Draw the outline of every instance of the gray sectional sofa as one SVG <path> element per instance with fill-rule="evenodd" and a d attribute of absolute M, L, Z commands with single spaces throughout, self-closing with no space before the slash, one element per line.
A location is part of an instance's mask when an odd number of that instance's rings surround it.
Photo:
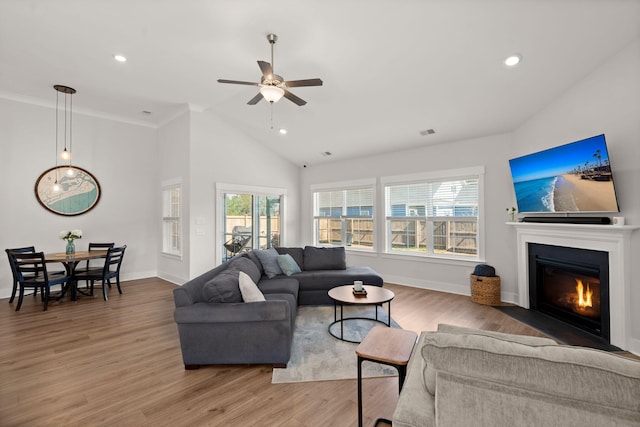
<path fill-rule="evenodd" d="M 476 330 L 447 325 L 439 325 L 438 332 L 422 332 L 409 361 L 406 379 L 392 421 L 394 427 L 465 426 L 580 426 L 640 426 L 640 362 L 602 351 L 579 347 L 559 345 L 551 339 Z"/>
<path fill-rule="evenodd" d="M 322 248 L 308 246 L 304 247 L 285 247 L 259 251 L 255 250 L 239 255 L 211 270 L 187 282 L 173 291 L 175 307 L 174 316 L 178 329 L 185 369 L 194 369 L 207 364 L 272 364 L 283 367 L 289 361 L 294 327 L 298 305 L 320 305 L 333 303 L 326 293 L 331 288 L 361 280 L 368 285 L 383 286 L 383 280 L 372 268 L 364 266 L 347 266 L 344 248 Z M 264 297 L 264 301 L 245 302 L 239 285 L 240 271 L 250 277 Z"/>

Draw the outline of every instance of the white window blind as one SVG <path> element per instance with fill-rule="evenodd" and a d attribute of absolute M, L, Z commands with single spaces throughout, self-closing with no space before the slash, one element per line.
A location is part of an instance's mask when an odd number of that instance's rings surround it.
<path fill-rule="evenodd" d="M 385 185 L 386 251 L 394 253 L 422 254 L 434 256 L 459 257 L 478 257 L 479 178 L 475 175 L 461 178 L 439 180 L 433 179 L 410 183 L 390 184 Z"/>
<path fill-rule="evenodd" d="M 373 250 L 374 236 L 374 185 L 365 187 L 341 189 L 337 190 L 316 191 L 313 195 L 314 205 L 314 215 L 315 245 L 347 246 L 364 250 Z"/>
<path fill-rule="evenodd" d="M 163 207 L 163 246 L 162 251 L 168 254 L 181 256 L 182 252 L 181 208 L 181 185 L 173 185 L 164 188 L 162 193 Z"/>

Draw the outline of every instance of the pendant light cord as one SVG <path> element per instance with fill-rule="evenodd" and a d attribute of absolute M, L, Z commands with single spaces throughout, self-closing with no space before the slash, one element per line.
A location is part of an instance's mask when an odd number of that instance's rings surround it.
<path fill-rule="evenodd" d="M 58 130 L 59 124 L 58 126 L 59 119 L 58 115 L 59 105 L 59 93 L 60 92 L 56 91 L 56 122 L 55 127 L 56 131 L 55 140 L 55 157 L 56 161 L 55 165 L 57 168 L 58 164 L 58 136 L 59 128 Z"/>
<path fill-rule="evenodd" d="M 69 110 L 70 117 L 69 115 L 69 154 L 73 153 L 72 148 L 72 119 L 73 115 L 72 110 L 72 102 L 73 96 L 71 93 L 69 96 L 70 105 Z M 71 166 L 72 158 L 70 154 L 69 161 L 69 166 Z"/>

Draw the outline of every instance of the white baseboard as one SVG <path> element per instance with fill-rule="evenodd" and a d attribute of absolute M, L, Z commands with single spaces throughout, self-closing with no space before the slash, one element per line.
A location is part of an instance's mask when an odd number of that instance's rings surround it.
<path fill-rule="evenodd" d="M 157 277 L 157 272 L 155 271 L 149 271 L 145 272 L 136 272 L 122 273 L 120 276 L 120 280 L 123 281 L 127 281 L 143 279 L 153 277 Z"/>
<path fill-rule="evenodd" d="M 155 276 L 164 280 L 180 286 L 186 282 L 187 280 L 180 278 L 176 276 L 170 275 L 163 273 L 159 273 Z"/>
<path fill-rule="evenodd" d="M 629 338 L 628 342 L 629 346 L 630 347 L 626 350 L 638 356 L 640 356 L 640 339 L 634 338 Z"/>
<path fill-rule="evenodd" d="M 391 276 L 385 275 L 385 282 L 399 285 L 443 292 L 461 295 L 470 296 L 471 294 L 469 285 L 461 285 L 457 283 L 438 282 L 425 280 L 421 281 L 414 278 L 408 278 L 400 276 Z M 501 302 L 517 304 L 518 298 L 516 293 L 512 292 L 501 292 Z"/>
<path fill-rule="evenodd" d="M 470 289 L 469 285 L 463 285 L 452 283 L 430 281 L 428 280 L 416 280 L 416 278 L 412 277 L 393 276 L 385 275 L 384 281 L 389 283 L 418 288 L 423 289 L 438 291 L 462 295 L 470 296 Z"/>

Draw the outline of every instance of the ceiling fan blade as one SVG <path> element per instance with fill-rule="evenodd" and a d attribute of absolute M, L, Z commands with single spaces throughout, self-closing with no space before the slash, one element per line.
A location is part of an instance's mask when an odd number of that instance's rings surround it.
<path fill-rule="evenodd" d="M 224 83 L 235 84 L 246 85 L 257 86 L 260 84 L 259 83 L 231 80 L 219 79 L 217 81 L 220 83 Z"/>
<path fill-rule="evenodd" d="M 283 88 L 284 90 L 284 97 L 288 99 L 293 102 L 299 106 L 304 106 L 307 102 L 300 98 L 295 95 L 287 90 Z"/>
<path fill-rule="evenodd" d="M 314 86 L 322 86 L 323 84 L 322 80 L 318 78 L 317 78 L 312 79 L 297 80 L 291 81 L 286 81 L 285 84 L 288 87 L 293 87 Z"/>
<path fill-rule="evenodd" d="M 263 74 L 263 77 L 268 78 L 272 78 L 273 74 L 273 69 L 270 63 L 263 61 L 257 61 L 260 68 Z"/>
<path fill-rule="evenodd" d="M 259 91 L 258 94 L 247 103 L 249 105 L 256 105 L 259 101 L 263 99 L 263 96 Z"/>

